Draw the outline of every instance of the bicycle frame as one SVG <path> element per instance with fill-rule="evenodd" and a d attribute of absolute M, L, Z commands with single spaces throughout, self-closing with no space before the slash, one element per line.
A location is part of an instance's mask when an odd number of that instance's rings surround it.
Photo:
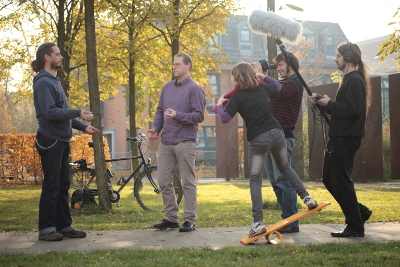
<path fill-rule="evenodd" d="M 137 144 L 140 156 L 135 156 L 123 158 L 118 158 L 114 159 L 106 160 L 106 162 L 110 162 L 117 161 L 125 160 L 140 159 L 140 163 L 130 175 L 127 179 L 124 179 L 124 181 L 121 185 L 117 191 L 120 192 L 126 185 L 131 179 L 136 177 L 139 172 L 140 174 L 140 170 L 144 165 L 144 169 L 148 176 L 149 177 L 151 177 L 151 174 L 149 170 L 149 166 L 151 165 L 151 160 L 149 157 L 147 163 L 146 162 L 142 151 L 141 144 L 142 139 L 135 137 L 129 137 L 128 136 L 127 141 L 132 140 L 136 142 Z M 158 194 L 159 189 L 152 179 L 150 179 L 150 181 L 152 185 L 155 189 Z"/>
<path fill-rule="evenodd" d="M 133 140 L 137 145 L 139 153 L 139 156 L 135 156 L 120 158 L 106 160 L 106 162 L 112 162 L 125 160 L 140 159 L 140 163 L 130 175 L 127 179 L 124 179 L 122 184 L 121 185 L 118 189 L 117 191 L 119 194 L 122 190 L 132 178 L 135 179 L 138 174 L 139 174 L 142 167 L 143 167 L 147 175 L 150 179 L 149 180 L 152 185 L 153 186 L 156 193 L 160 193 L 160 189 L 158 187 L 154 182 L 152 178 L 151 173 L 149 169 L 151 165 L 151 160 L 149 157 L 147 160 L 147 164 L 142 151 L 142 137 L 143 139 L 147 139 L 145 135 L 143 134 L 138 134 L 141 138 L 137 137 L 129 137 L 125 140 L 129 141 Z M 113 175 L 109 169 L 107 169 L 108 175 L 109 178 L 113 177 Z M 87 185 L 89 188 L 89 186 L 95 175 L 95 172 L 94 174 Z M 111 191 L 113 191 L 112 184 L 110 190 Z M 111 181 L 108 182 L 111 184 Z"/>
<path fill-rule="evenodd" d="M 134 180 L 134 195 L 139 204 L 144 210 L 153 211 L 162 211 L 163 208 L 154 203 L 154 195 L 162 204 L 161 195 L 160 196 L 161 191 L 157 181 L 153 180 L 152 174 L 158 167 L 152 164 L 151 158 L 145 159 L 142 149 L 142 140 L 148 138 L 143 134 L 139 134 L 138 137 L 128 137 L 127 141 L 131 140 L 135 142 L 138 148 L 139 154 L 138 156 L 125 157 L 106 160 L 106 162 L 111 162 L 125 160 L 139 160 L 140 162 L 133 172 L 127 178 L 121 177 L 118 181 L 119 188 L 114 189 L 111 180 L 113 175 L 109 168 L 107 168 L 108 189 L 110 193 L 112 203 L 118 203 L 122 189 L 127 185 L 129 181 Z M 71 208 L 79 209 L 86 203 L 90 203 L 94 201 L 94 196 L 98 195 L 98 188 L 89 188 L 96 175 L 95 169 L 87 167 L 86 159 L 82 159 L 69 164 L 72 166 L 77 166 L 81 171 L 86 172 L 88 176 L 82 178 L 80 185 L 73 193 L 71 199 Z M 174 189 L 177 199 L 177 203 L 179 204 L 183 195 L 182 185 L 178 177 L 173 173 L 173 183 Z M 93 143 L 89 141 L 89 147 L 93 147 Z M 79 204 L 76 208 L 75 208 L 75 204 Z"/>

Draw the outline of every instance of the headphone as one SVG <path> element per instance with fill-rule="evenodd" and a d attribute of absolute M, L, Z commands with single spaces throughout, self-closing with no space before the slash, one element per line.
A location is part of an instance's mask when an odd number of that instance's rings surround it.
<path fill-rule="evenodd" d="M 350 63 L 352 61 L 353 61 L 354 56 L 352 51 L 351 50 L 351 42 L 347 42 L 346 47 L 346 49 L 343 55 L 344 59 L 345 62 Z"/>

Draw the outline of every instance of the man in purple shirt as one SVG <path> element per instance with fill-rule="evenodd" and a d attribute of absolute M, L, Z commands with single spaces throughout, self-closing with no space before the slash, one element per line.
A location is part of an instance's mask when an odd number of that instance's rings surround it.
<path fill-rule="evenodd" d="M 195 226 L 197 207 L 197 190 L 194 171 L 195 161 L 196 140 L 198 129 L 198 124 L 204 120 L 204 113 L 206 102 L 204 92 L 201 87 L 192 80 L 190 76 L 190 72 L 192 67 L 192 59 L 186 54 L 181 53 L 174 56 L 173 67 L 173 72 L 176 79 L 169 82 L 163 87 L 159 101 L 153 126 L 148 132 L 151 139 L 156 139 L 162 129 L 161 142 L 158 152 L 158 180 L 161 190 L 164 206 L 165 219 L 160 223 L 153 226 L 153 227 L 161 230 L 169 228 L 179 228 L 178 206 L 177 204 L 172 181 L 174 169 L 178 166 L 182 181 L 183 190 L 185 199 L 184 206 L 184 223 L 179 230 L 181 232 L 189 232 L 195 230 Z"/>

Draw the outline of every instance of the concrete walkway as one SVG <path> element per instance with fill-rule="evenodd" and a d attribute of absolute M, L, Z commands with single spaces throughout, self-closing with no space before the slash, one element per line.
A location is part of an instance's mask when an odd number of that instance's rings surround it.
<path fill-rule="evenodd" d="M 82 252 L 95 250 L 116 249 L 176 249 L 184 247 L 210 247 L 214 249 L 230 246 L 243 246 L 239 241 L 248 234 L 248 227 L 234 227 L 232 228 L 197 228 L 195 231 L 187 233 L 181 233 L 177 230 L 131 230 L 109 231 L 87 231 L 88 237 L 81 239 L 66 239 L 58 242 L 38 241 L 38 232 L 18 233 L 4 233 L 0 234 L 0 253 L 45 253 L 50 251 L 67 252 L 77 251 Z M 304 246 L 309 244 L 336 243 L 381 242 L 400 241 L 400 222 L 390 222 L 386 223 L 365 223 L 365 237 L 351 238 L 335 238 L 331 237 L 330 232 L 343 230 L 344 224 L 315 224 L 301 225 L 299 233 L 284 234 L 281 245 L 290 244 Z M 263 237 L 256 243 L 250 244 L 247 246 L 258 247 L 266 247 L 270 246 Z"/>

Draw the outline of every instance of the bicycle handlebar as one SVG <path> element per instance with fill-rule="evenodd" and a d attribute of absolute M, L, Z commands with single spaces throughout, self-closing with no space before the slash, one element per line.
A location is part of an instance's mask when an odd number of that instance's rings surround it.
<path fill-rule="evenodd" d="M 141 137 L 142 138 L 147 140 L 146 134 L 145 136 L 143 133 L 139 133 L 137 137 L 129 137 L 126 139 L 127 141 L 132 140 L 136 143 L 141 143 L 142 141 Z"/>
<path fill-rule="evenodd" d="M 137 137 L 129 137 L 126 139 L 127 141 L 132 140 L 136 143 L 140 143 L 142 142 L 142 138 L 141 140 L 142 137 L 144 139 L 147 140 L 147 138 L 145 134 L 141 133 L 139 133 Z M 93 148 L 93 141 L 89 141 L 88 144 L 89 147 L 92 148 Z M 139 138 L 140 136 L 141 138 Z"/>
<path fill-rule="evenodd" d="M 142 142 L 142 138 L 147 140 L 147 138 L 145 134 L 141 133 L 139 133 L 137 137 L 129 137 L 126 139 L 127 141 L 132 140 L 138 145 L 141 155 L 142 154 L 140 145 Z M 130 157 L 126 157 L 104 160 L 107 162 L 120 161 L 125 160 L 138 159 L 142 157 L 140 156 L 134 156 Z M 89 141 L 88 144 L 89 147 L 93 148 L 93 141 Z M 70 165 L 72 165 L 71 162 Z M 79 164 L 75 165 L 76 166 Z"/>

